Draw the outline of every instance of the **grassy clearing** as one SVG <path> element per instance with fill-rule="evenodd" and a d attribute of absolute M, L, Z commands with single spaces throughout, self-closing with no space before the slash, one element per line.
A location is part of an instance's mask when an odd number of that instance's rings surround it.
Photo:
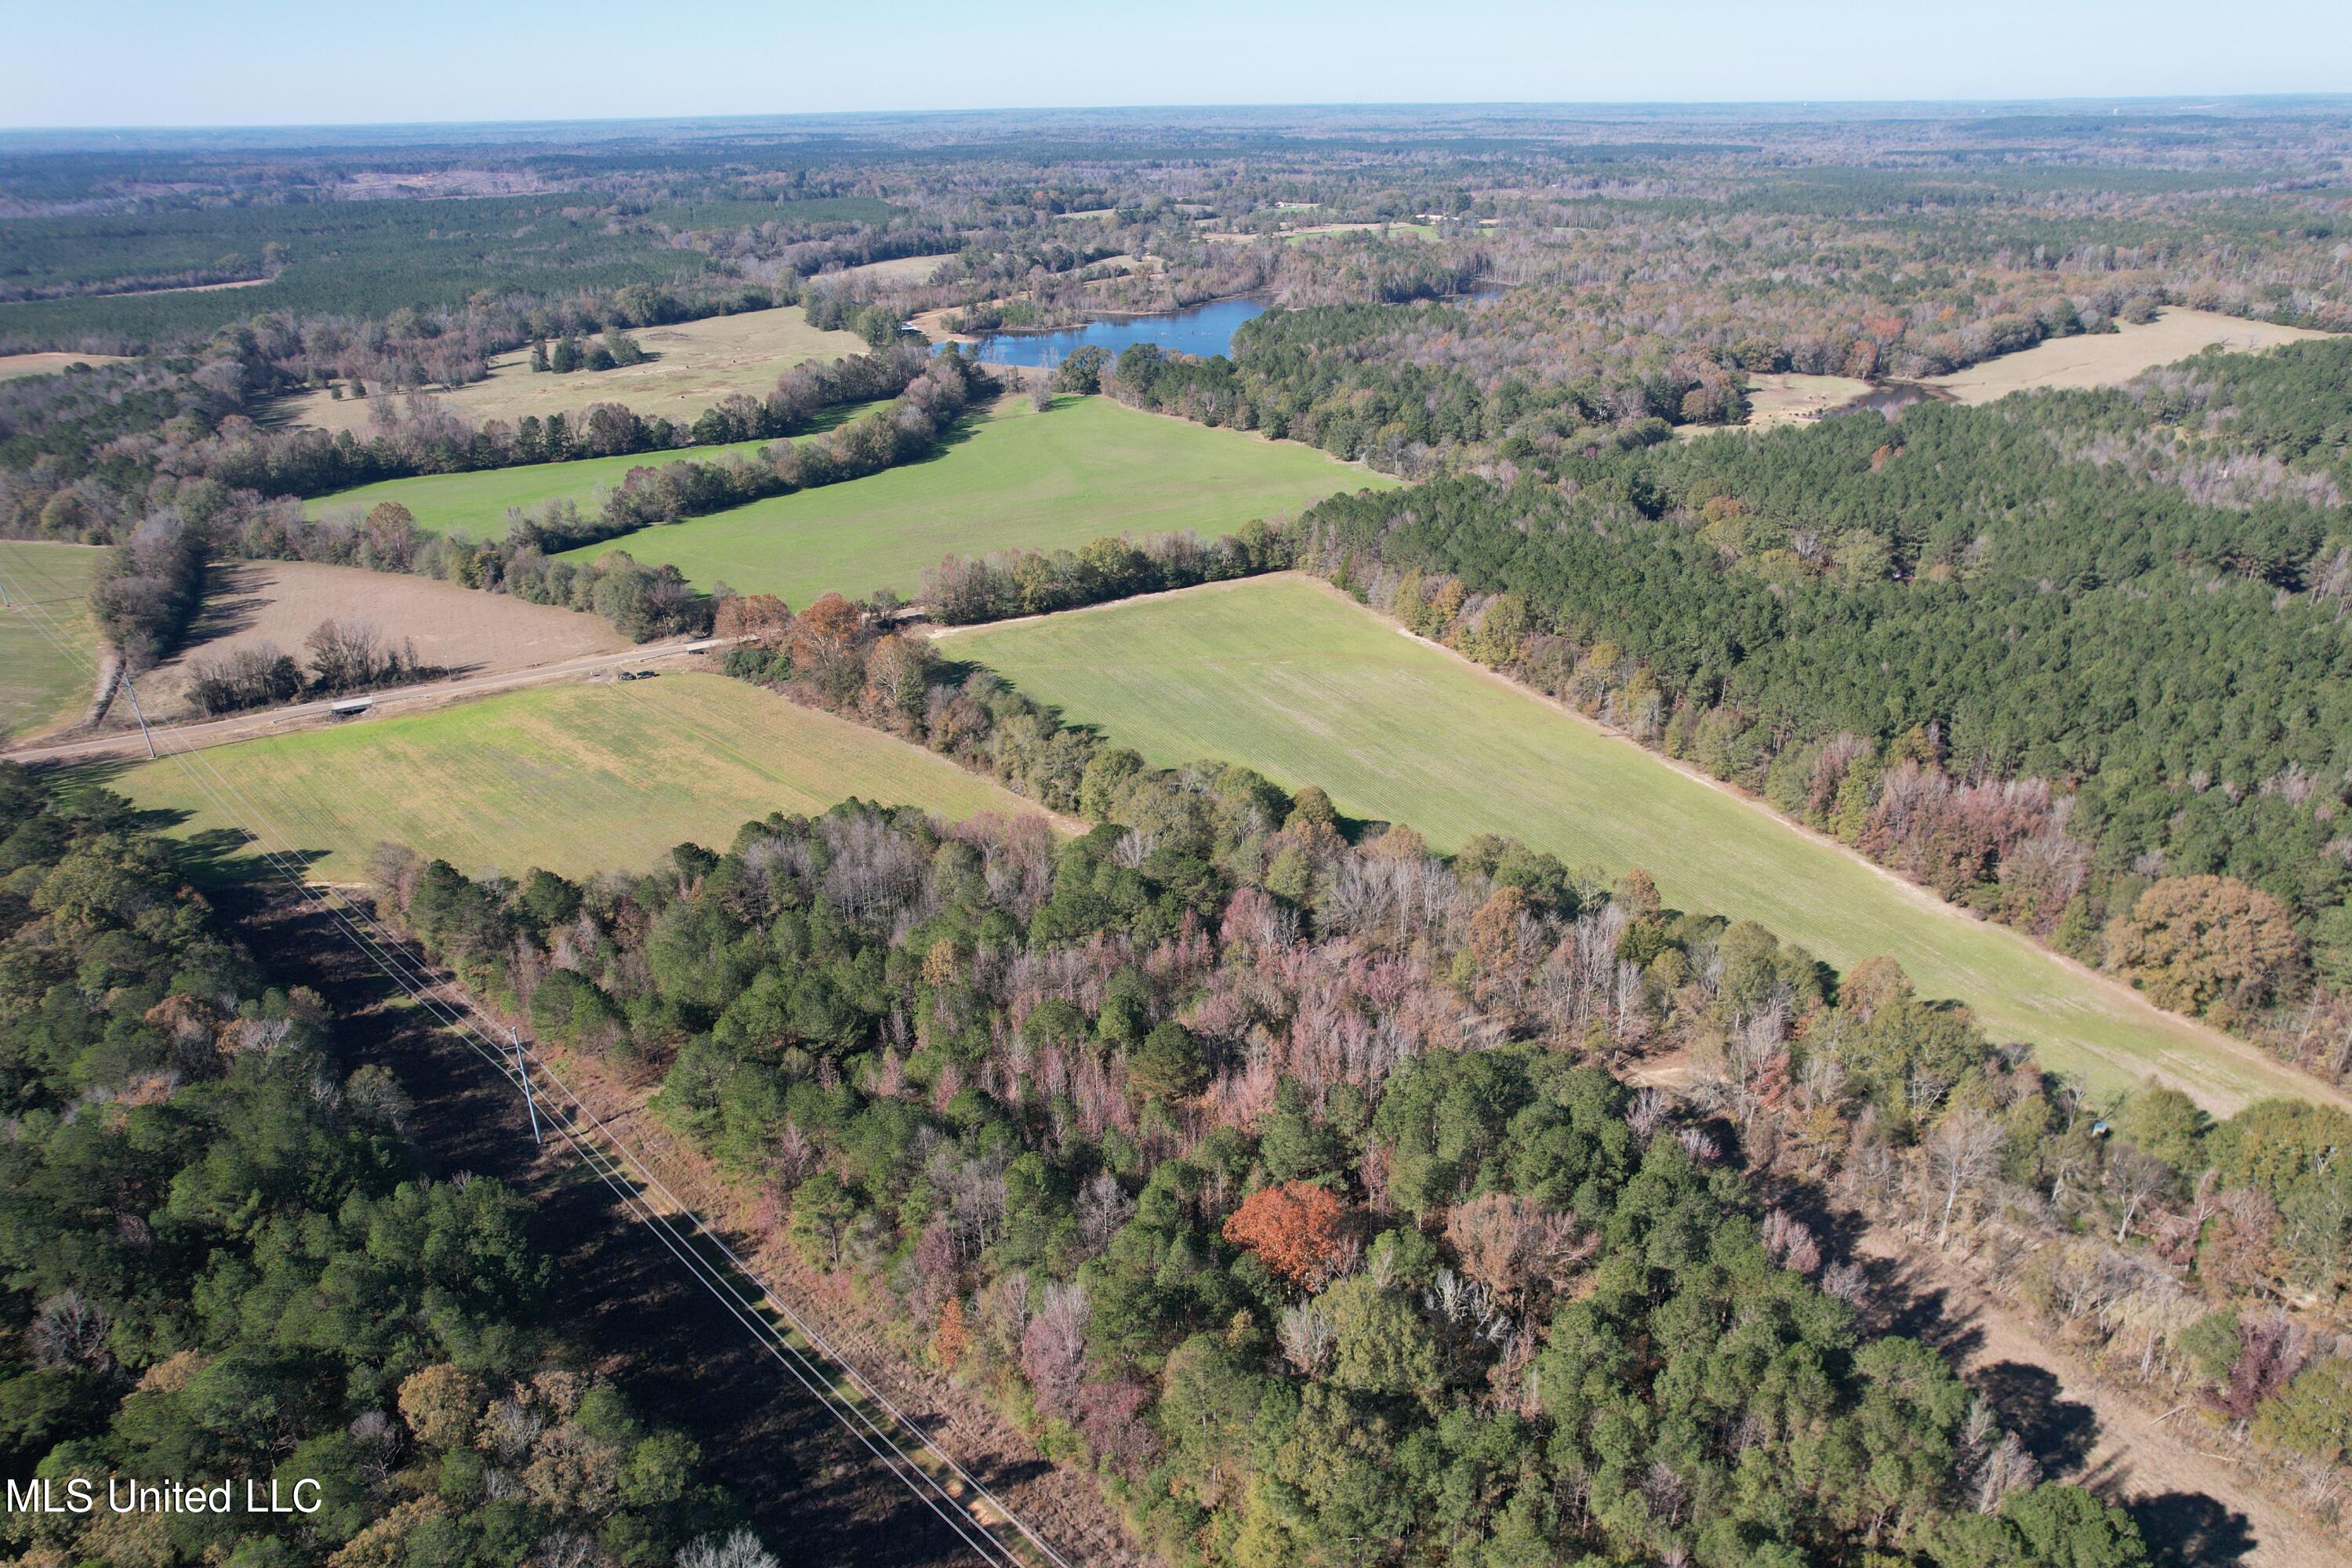
<path fill-rule="evenodd" d="M 564 374 L 530 372 L 527 348 L 497 358 L 488 379 L 451 392 L 426 395 L 438 405 L 468 421 L 577 413 L 598 402 L 619 403 L 639 413 L 688 421 L 735 392 L 762 397 L 783 371 L 804 361 L 849 357 L 867 353 L 867 345 L 854 334 L 810 328 L 801 309 L 786 307 L 635 330 L 631 333 L 653 357 L 640 365 Z M 294 423 L 366 435 L 376 398 L 338 400 L 321 390 L 284 401 L 278 411 Z"/>
<path fill-rule="evenodd" d="M 1435 225 L 1418 222 L 1349 222 L 1319 225 L 1293 229 L 1282 237 L 1289 243 L 1297 243 L 1329 235 L 1370 232 L 1382 234 L 1389 237 L 1412 237 L 1433 244 L 1442 237 Z"/>
<path fill-rule="evenodd" d="M 1338 491 L 1395 482 L 1347 466 L 1308 447 L 1138 412 L 1103 397 L 1062 398 L 1045 415 L 1009 396 L 991 414 L 974 417 L 940 455 L 861 479 L 776 498 L 572 552 L 585 556 L 621 547 L 643 563 L 676 564 L 700 585 L 721 581 L 742 592 L 773 592 L 797 606 L 830 588 L 856 597 L 884 587 L 912 595 L 922 571 L 951 552 L 970 556 L 1018 547 L 1072 548 L 1102 535 L 1194 530 L 1207 536 L 1229 532 L 1251 520 L 1297 510 Z"/>
<path fill-rule="evenodd" d="M 100 548 L 68 544 L 0 541 L 0 581 L 6 584 L 9 606 L 0 610 L 0 740 L 27 740 L 65 728 L 79 718 L 91 697 L 98 637 L 86 603 L 89 582 L 107 556 Z M 58 636 L 79 653 L 81 663 L 56 646 Z"/>
<path fill-rule="evenodd" d="M 1791 373 L 1752 374 L 1748 397 L 1750 412 L 1744 425 L 1759 429 L 1784 423 L 1796 423 L 1844 404 L 1870 391 L 1870 384 L 1855 378 Z M 1685 426 L 1695 435 L 1702 427 Z"/>
<path fill-rule="evenodd" d="M 386 480 L 338 492 L 306 503 L 305 515 L 313 518 L 356 518 L 383 500 L 406 505 L 418 525 L 429 532 L 462 532 L 478 540 L 505 537 L 509 507 L 534 512 L 548 500 L 569 499 L 592 512 L 608 489 L 618 486 L 634 468 L 657 468 L 687 458 L 711 464 L 753 454 L 779 443 L 777 439 L 755 439 L 740 442 L 457 473 L 425 475 Z M 824 432 L 888 401 L 845 404 L 823 410 L 813 420 L 807 434 Z"/>
<path fill-rule="evenodd" d="M 94 369 L 103 365 L 125 362 L 125 356 L 51 352 L 39 352 L 0 356 L 0 381 L 58 374 L 78 363 Z"/>
<path fill-rule="evenodd" d="M 927 283 L 950 257 L 946 253 L 915 257 L 898 258 L 844 268 L 813 277 L 805 281 L 821 289 L 842 287 L 881 287 Z"/>
<path fill-rule="evenodd" d="M 394 501 L 407 507 L 421 528 L 433 532 L 461 531 L 477 539 L 499 539 L 506 534 L 508 509 L 518 506 L 531 511 L 548 500 L 569 499 L 589 510 L 604 490 L 618 486 L 633 468 L 660 466 L 684 458 L 721 462 L 731 455 L 749 455 L 774 443 L 763 439 L 709 447 L 521 466 L 507 468 L 394 479 L 345 490 L 307 502 L 304 514 L 313 518 L 363 512 L 381 502 Z"/>
<path fill-rule="evenodd" d="M 2214 344 L 2237 351 L 2252 351 L 2332 335 L 2325 332 L 2189 309 L 2168 308 L 2148 324 L 2120 324 L 2115 332 L 2052 339 L 2020 353 L 1997 357 L 1950 374 L 1927 378 L 1927 384 L 1946 388 L 1965 405 L 1988 404 L 2013 391 L 2039 388 L 2082 389 L 2122 384 L 2147 370 L 2181 359 Z"/>
<path fill-rule="evenodd" d="M 1289 788 L 1317 782 L 1351 816 L 1410 823 L 1445 848 L 1481 830 L 1513 834 L 1574 864 L 1646 868 L 1668 899 L 1683 908 L 1756 920 L 1843 970 L 1872 953 L 1894 954 L 1927 995 L 1964 999 L 1996 1037 L 2030 1041 L 2045 1063 L 2112 1091 L 2159 1072 L 2219 1111 L 2265 1093 L 2310 1092 L 2310 1081 L 2058 960 L 2008 929 L 1978 922 L 1774 816 L 1437 649 L 1303 579 L 1276 577 L 952 635 L 944 651 L 998 669 L 1025 691 L 1165 765 L 1207 757 L 1247 763 Z"/>
<path fill-rule="evenodd" d="M 522 690 L 439 710 L 248 742 L 116 772 L 102 781 L 144 807 L 180 814 L 182 837 L 247 829 L 316 861 L 312 874 L 339 883 L 362 879 L 373 846 L 391 839 L 473 872 L 547 868 L 570 876 L 643 868 L 685 839 L 724 847 L 742 823 L 777 811 L 816 814 L 849 797 L 934 809 L 954 817 L 1032 809 L 1016 796 L 921 749 L 713 674 L 676 674 L 644 682 L 584 684 Z M 249 802 L 257 821 L 237 820 L 215 773 Z"/>

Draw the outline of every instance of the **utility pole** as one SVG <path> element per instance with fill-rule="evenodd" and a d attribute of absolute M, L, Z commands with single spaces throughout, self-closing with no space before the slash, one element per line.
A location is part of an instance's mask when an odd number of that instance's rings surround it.
<path fill-rule="evenodd" d="M 516 1068 L 530 1112 L 535 1145 L 543 1142 L 530 1082 L 520 1046 L 519 1032 L 510 1026 L 509 1033 Z"/>
<path fill-rule="evenodd" d="M 152 734 L 136 695 L 135 687 L 128 669 L 127 655 L 125 657 L 125 668 L 121 679 L 124 690 L 128 694 L 139 722 L 152 760 L 157 759 L 158 754 Z"/>

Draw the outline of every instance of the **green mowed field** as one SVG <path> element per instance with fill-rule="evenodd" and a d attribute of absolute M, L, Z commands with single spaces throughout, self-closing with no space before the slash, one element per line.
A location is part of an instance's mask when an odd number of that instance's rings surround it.
<path fill-rule="evenodd" d="M 1333 493 L 1395 482 L 1339 462 L 1312 448 L 1130 410 L 1106 397 L 1064 397 L 1043 415 L 1007 396 L 993 413 L 977 416 L 939 456 L 863 479 L 764 500 L 725 512 L 646 531 L 571 553 L 585 557 L 621 548 L 644 563 L 675 563 L 698 585 L 722 582 L 741 593 L 774 593 L 797 608 L 828 589 L 856 597 L 885 587 L 912 596 L 923 571 L 951 553 L 971 557 L 1019 547 L 1074 548 L 1103 535 L 1195 531 L 1205 536 L 1227 533 L 1253 520 L 1297 510 Z"/>
<path fill-rule="evenodd" d="M 743 822 L 776 812 L 816 814 L 851 796 L 886 805 L 923 806 L 959 819 L 985 810 L 1018 814 L 1034 806 L 922 749 L 717 675 L 681 672 L 642 682 L 571 685 L 513 692 L 411 716 L 391 716 L 205 750 L 99 777 L 142 807 L 180 814 L 180 837 L 240 830 L 256 834 L 270 852 L 298 851 L 324 881 L 359 882 L 375 845 L 393 840 L 473 872 L 548 868 L 570 876 L 644 868 L 686 839 L 723 849 Z"/>
<path fill-rule="evenodd" d="M 92 695 L 98 638 L 86 600 L 89 583 L 107 555 L 100 547 L 0 540 L 0 583 L 6 586 L 7 607 L 0 609 L 0 740 L 26 740 L 68 726 L 78 719 Z M 60 639 L 76 653 L 69 654 L 58 647 Z"/>
<path fill-rule="evenodd" d="M 753 440 L 716 446 L 457 473 L 426 475 L 386 480 L 339 492 L 306 502 L 305 515 L 314 519 L 354 510 L 362 513 L 383 501 L 394 501 L 408 508 L 419 527 L 432 532 L 463 532 L 478 540 L 505 537 L 508 510 L 518 506 L 532 512 L 548 500 L 568 499 L 589 510 L 604 490 L 618 486 L 633 468 L 662 466 L 684 458 L 722 462 L 730 455 L 754 453 L 774 442 Z"/>
<path fill-rule="evenodd" d="M 2029 1041 L 2043 1062 L 2107 1090 L 2129 1088 L 2155 1070 L 2220 1112 L 2267 1093 L 2314 1093 L 2311 1083 L 2220 1035 L 2159 1011 L 2128 992 L 2063 963 L 2009 929 L 1974 921 L 1773 815 L 1458 660 L 1307 580 L 1282 576 L 953 634 L 941 651 L 994 668 L 1024 691 L 1164 765 L 1213 757 L 1250 764 L 1287 788 L 1319 783 L 1348 815 L 1411 824 L 1444 849 L 1482 830 L 1512 834 L 1573 864 L 1645 868 L 1675 906 L 1757 921 L 1843 971 L 1866 955 L 1892 953 L 1925 995 L 1965 1000 L 1996 1038 Z"/>

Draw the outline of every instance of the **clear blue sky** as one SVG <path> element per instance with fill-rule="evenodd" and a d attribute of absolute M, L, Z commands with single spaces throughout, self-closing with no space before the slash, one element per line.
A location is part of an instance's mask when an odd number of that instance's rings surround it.
<path fill-rule="evenodd" d="M 644 117 L 1008 107 L 1344 102 L 1837 100 L 2191 95 L 2352 91 L 2352 21 L 2343 0 L 1693 0 L 1507 4 L 1493 0 L 1314 3 L 855 0 L 827 5 L 729 0 L 9 0 L 0 16 L 8 58 L 0 126 L 244 125 Z"/>

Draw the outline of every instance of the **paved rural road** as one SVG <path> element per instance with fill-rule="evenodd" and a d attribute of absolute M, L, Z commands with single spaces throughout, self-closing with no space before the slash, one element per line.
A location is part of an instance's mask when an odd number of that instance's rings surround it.
<path fill-rule="evenodd" d="M 719 646 L 717 639 L 679 639 L 644 645 L 623 652 L 580 656 L 523 669 L 434 681 L 366 694 L 373 699 L 370 715 L 425 709 L 472 697 L 565 680 L 611 670 L 638 668 L 673 660 Z M 335 723 L 331 710 L 337 699 L 323 699 L 206 721 L 154 725 L 164 749 L 178 752 Z M 69 762 L 144 758 L 148 747 L 135 726 L 44 745 L 0 751 L 0 756 L 19 763 Z"/>

